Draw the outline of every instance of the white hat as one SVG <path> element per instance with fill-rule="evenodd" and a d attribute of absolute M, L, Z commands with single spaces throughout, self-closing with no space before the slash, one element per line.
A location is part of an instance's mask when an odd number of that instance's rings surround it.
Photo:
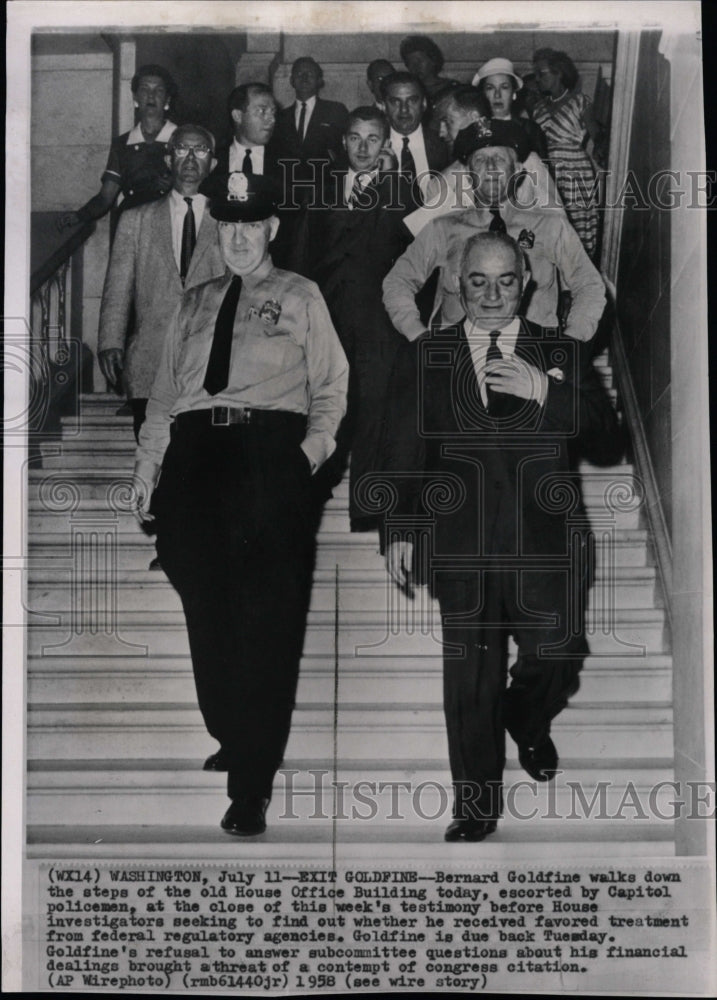
<path fill-rule="evenodd" d="M 513 63 L 508 59 L 500 57 L 496 57 L 486 62 L 474 76 L 472 80 L 472 86 L 478 86 L 482 80 L 493 75 L 502 74 L 513 77 L 516 82 L 516 90 L 520 90 L 523 85 L 523 81 L 514 71 Z"/>

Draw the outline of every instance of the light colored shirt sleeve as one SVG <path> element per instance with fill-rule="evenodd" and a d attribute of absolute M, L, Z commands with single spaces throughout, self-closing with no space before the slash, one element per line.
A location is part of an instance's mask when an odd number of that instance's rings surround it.
<path fill-rule="evenodd" d="M 446 262 L 446 242 L 443 228 L 436 222 L 424 227 L 414 241 L 397 261 L 383 282 L 383 301 L 394 327 L 410 341 L 415 340 L 425 332 L 426 328 L 421 320 L 415 299 L 416 294 L 421 290 L 436 267 Z"/>
<path fill-rule="evenodd" d="M 152 485 L 156 482 L 170 437 L 170 429 L 172 421 L 171 410 L 180 392 L 177 377 L 177 362 L 181 340 L 180 319 L 180 306 L 178 306 L 163 346 L 159 364 L 146 409 L 146 416 L 139 433 L 139 443 L 136 454 L 135 471 L 141 475 Z"/>
<path fill-rule="evenodd" d="M 322 465 L 336 448 L 335 436 L 342 418 L 346 411 L 348 380 L 348 362 L 331 320 L 325 301 L 317 290 L 306 302 L 307 331 L 305 345 L 308 384 L 310 397 L 308 415 L 307 433 L 301 445 L 314 471 Z"/>
<path fill-rule="evenodd" d="M 565 287 L 571 292 L 572 302 L 565 329 L 565 334 L 573 339 L 584 342 L 589 341 L 594 335 L 604 310 L 606 301 L 605 288 L 602 278 L 588 256 L 576 232 L 565 217 L 556 215 L 554 221 L 556 229 L 555 252 L 555 262 Z"/>

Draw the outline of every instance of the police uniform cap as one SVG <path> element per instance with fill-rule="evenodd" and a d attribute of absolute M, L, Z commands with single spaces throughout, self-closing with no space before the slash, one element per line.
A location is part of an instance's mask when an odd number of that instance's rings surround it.
<path fill-rule="evenodd" d="M 488 147 L 509 147 L 515 151 L 519 162 L 524 162 L 530 152 L 530 143 L 524 130 L 518 125 L 511 121 L 498 119 L 487 121 L 472 122 L 458 133 L 454 145 L 454 155 L 460 162 L 467 164 L 469 157 L 477 150 Z"/>
<path fill-rule="evenodd" d="M 239 171 L 234 171 L 228 174 L 220 175 L 214 174 L 205 179 L 199 190 L 208 197 L 210 214 L 215 220 L 227 222 L 249 222 L 263 220 L 277 214 L 277 191 L 275 185 L 261 175 L 247 175 Z"/>

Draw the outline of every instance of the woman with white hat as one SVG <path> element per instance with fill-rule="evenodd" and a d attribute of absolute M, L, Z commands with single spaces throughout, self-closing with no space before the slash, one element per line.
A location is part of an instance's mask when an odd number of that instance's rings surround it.
<path fill-rule="evenodd" d="M 548 152 L 546 140 L 541 128 L 529 118 L 518 115 L 515 111 L 515 100 L 524 83 L 514 70 L 513 64 L 508 58 L 496 57 L 486 62 L 473 77 L 472 84 L 483 92 L 491 106 L 493 118 L 501 120 L 511 120 L 526 132 L 532 149 L 541 159 L 546 160 Z"/>

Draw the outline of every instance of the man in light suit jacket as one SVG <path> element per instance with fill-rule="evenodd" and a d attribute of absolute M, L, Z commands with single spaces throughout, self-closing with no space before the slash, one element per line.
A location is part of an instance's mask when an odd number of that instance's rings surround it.
<path fill-rule="evenodd" d="M 217 225 L 206 209 L 206 199 L 197 189 L 213 166 L 214 137 L 202 127 L 187 124 L 178 128 L 169 141 L 167 159 L 173 178 L 173 190 L 162 199 L 125 212 L 119 223 L 104 284 L 99 323 L 99 363 L 105 378 L 114 386 L 124 385 L 134 417 L 135 437 L 139 433 L 163 344 L 185 290 L 222 275 L 225 269 L 218 242 Z"/>

